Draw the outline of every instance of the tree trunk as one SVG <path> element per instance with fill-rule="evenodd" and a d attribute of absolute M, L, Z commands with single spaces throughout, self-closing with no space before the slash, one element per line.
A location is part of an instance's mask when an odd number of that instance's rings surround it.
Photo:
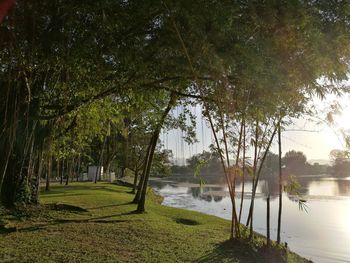
<path fill-rule="evenodd" d="M 38 171 L 36 177 L 35 186 L 35 190 L 32 194 L 32 202 L 36 204 L 40 203 L 39 202 L 40 186 L 40 182 L 41 176 L 43 172 L 44 168 L 43 160 L 44 156 L 44 152 L 42 150 L 42 152 L 38 154 L 39 159 L 38 162 Z"/>
<path fill-rule="evenodd" d="M 62 162 L 62 167 L 61 172 L 60 183 L 62 186 L 63 182 L 64 172 L 65 168 L 64 170 L 65 166 L 65 159 L 63 159 Z"/>
<path fill-rule="evenodd" d="M 45 191 L 49 191 L 50 189 L 50 181 L 52 173 L 52 157 L 50 153 L 47 160 L 47 167 L 46 176 L 46 180 Z"/>
<path fill-rule="evenodd" d="M 77 167 L 76 174 L 77 174 L 76 177 L 77 183 L 79 180 L 80 172 L 81 160 L 81 156 L 79 155 Z"/>
<path fill-rule="evenodd" d="M 67 186 L 69 183 L 70 172 L 72 164 L 73 163 L 69 162 L 68 158 L 67 160 L 67 164 L 66 166 L 67 172 L 65 184 Z"/>
<path fill-rule="evenodd" d="M 280 244 L 281 238 L 280 234 L 281 232 L 281 224 L 282 206 L 282 157 L 281 138 L 281 128 L 279 123 L 278 128 L 278 139 L 279 157 L 279 202 L 278 219 L 277 238 L 277 243 Z"/>
<path fill-rule="evenodd" d="M 147 147 L 146 155 L 143 166 L 143 169 L 140 180 L 138 185 L 136 194 L 132 202 L 133 203 L 139 203 L 141 195 L 141 193 L 145 180 L 145 168 L 147 165 L 149 157 L 152 141 L 151 139 L 150 142 L 148 146 Z"/>
<path fill-rule="evenodd" d="M 252 187 L 251 193 L 253 194 L 254 190 L 254 185 L 256 174 L 257 167 L 258 151 L 258 144 L 257 144 L 259 136 L 259 131 L 258 133 L 259 124 L 257 120 L 256 122 L 255 136 L 254 151 L 254 157 L 253 170 Z M 252 215 L 252 210 L 251 212 L 252 207 L 250 206 L 248 215 L 247 219 L 246 226 L 251 226 L 250 228 L 252 228 L 251 219 Z M 252 229 L 250 229 L 250 233 L 252 233 Z"/>
<path fill-rule="evenodd" d="M 236 225 L 238 220 L 236 220 L 237 217 L 235 203 L 235 191 L 234 187 L 235 183 L 235 172 L 232 174 L 230 172 L 229 177 L 232 181 L 233 182 L 229 181 L 229 182 L 231 189 L 231 203 L 232 207 L 231 218 L 231 225 L 230 238 L 233 239 L 235 235 L 234 234 L 236 229 Z M 222 133 L 225 150 L 227 166 L 227 169 L 231 169 L 230 164 L 228 147 L 226 137 L 225 126 L 223 116 L 220 111 L 220 122 L 222 130 Z M 238 149 L 238 154 L 237 160 L 238 162 L 239 156 L 239 150 Z M 233 175 L 234 178 L 231 178 L 231 174 Z M 238 142 L 238 148 L 239 149 L 240 146 Z M 223 168 L 225 172 L 225 167 L 223 167 Z M 219 150 L 219 144 L 218 146 L 217 144 L 218 148 Z M 212 131 L 215 132 L 215 130 Z"/>
<path fill-rule="evenodd" d="M 145 201 L 148 183 L 149 175 L 150 175 L 150 171 L 153 159 L 154 153 L 159 135 L 160 131 L 160 130 L 157 129 L 154 133 L 151 140 L 151 144 L 148 161 L 145 168 L 144 177 L 145 178 L 140 192 L 140 199 L 138 203 L 137 212 L 141 213 L 145 211 Z"/>
<path fill-rule="evenodd" d="M 138 168 L 135 168 L 134 177 L 133 188 L 132 193 L 135 194 L 137 185 L 138 175 Z"/>
<path fill-rule="evenodd" d="M 267 199 L 267 213 L 266 217 L 267 231 L 267 247 L 270 247 L 270 194 L 268 194 Z"/>
<path fill-rule="evenodd" d="M 121 173 L 120 177 L 123 178 L 125 177 L 125 173 L 126 167 L 122 167 L 121 169 Z"/>
<path fill-rule="evenodd" d="M 7 162 L 7 166 L 6 173 L 4 173 L 3 181 L 1 191 L 1 201 L 4 206 L 9 208 L 14 206 L 18 176 L 19 173 L 17 159 L 14 158 L 16 157 L 9 157 L 9 159 Z"/>
<path fill-rule="evenodd" d="M 235 233 L 237 238 L 241 237 L 240 236 L 239 221 L 236 210 L 235 197 L 236 178 L 236 174 L 237 172 L 235 169 L 231 188 L 233 192 L 233 197 L 232 212 L 233 210 L 232 217 L 233 223 L 232 223 L 235 229 Z M 241 124 L 238 143 L 237 147 L 236 160 L 235 164 L 236 170 L 239 166 L 239 161 L 240 153 L 242 142 L 243 133 L 244 119 L 242 119 Z M 227 157 L 228 159 L 228 150 L 226 147 Z M 233 231 L 233 230 L 234 229 L 230 230 Z"/>
<path fill-rule="evenodd" d="M 176 101 L 176 96 L 172 93 L 171 96 L 167 106 L 162 115 L 160 120 L 155 129 L 152 135 L 149 146 L 149 152 L 148 152 L 142 177 L 143 177 L 143 182 L 141 186 L 140 193 L 140 198 L 138 203 L 137 212 L 142 213 L 145 211 L 145 205 L 146 195 L 150 173 L 150 171 L 153 159 L 154 153 L 157 143 L 161 129 L 165 121 L 165 120 Z"/>
<path fill-rule="evenodd" d="M 14 149 L 15 151 L 18 124 L 20 123 L 18 120 L 21 115 L 21 104 L 17 102 L 21 101 L 20 90 L 18 91 L 18 87 L 13 87 L 11 82 L 9 80 L 6 86 L 5 84 L 3 88 L 7 89 L 6 96 L 5 110 L 2 112 L 0 112 L 0 118 L 3 122 L 3 126 L 1 128 L 2 133 L 0 137 L 0 155 L 3 159 L 0 163 L 0 198 L 4 205 L 8 205 L 8 202 L 12 199 L 11 195 L 14 194 L 14 189 L 9 185 L 5 187 L 2 184 L 7 183 L 13 184 L 9 182 L 16 179 L 12 176 L 17 176 L 16 167 L 16 161 L 13 155 Z M 2 191 L 8 192 L 10 195 L 8 199 L 6 196 L 8 194 L 3 194 Z"/>
<path fill-rule="evenodd" d="M 246 149 L 246 127 L 245 122 L 244 120 L 243 131 L 243 152 L 242 175 L 242 179 L 241 200 L 239 214 L 239 223 L 241 222 L 241 218 L 243 207 L 245 184 L 245 167 Z"/>
<path fill-rule="evenodd" d="M 259 180 L 259 179 L 264 162 L 271 145 L 274 137 L 276 133 L 277 129 L 277 125 L 276 125 L 266 148 L 263 156 L 259 165 L 259 169 L 256 176 L 255 181 L 253 181 L 253 189 L 252 194 L 250 207 L 249 211 L 250 217 L 250 239 L 252 239 L 253 235 L 253 218 L 254 204 L 256 192 Z"/>

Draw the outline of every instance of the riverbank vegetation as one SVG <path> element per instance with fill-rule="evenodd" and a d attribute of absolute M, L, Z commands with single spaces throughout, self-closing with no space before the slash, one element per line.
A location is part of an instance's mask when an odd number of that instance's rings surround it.
<path fill-rule="evenodd" d="M 106 183 L 93 184 L 89 183 L 75 183 L 68 186 L 53 185 L 50 192 L 43 192 L 41 196 L 41 205 L 37 207 L 27 207 L 21 210 L 12 211 L 11 215 L 2 213 L 0 247 L 0 261 L 43 262 L 170 262 L 263 262 L 261 246 L 264 241 L 258 236 L 254 244 L 227 241 L 230 226 L 230 222 L 216 217 L 186 210 L 160 206 L 158 197 L 151 192 L 147 202 L 148 212 L 142 215 L 134 213 L 136 205 L 131 204 L 133 196 L 130 192 L 130 188 Z M 289 262 L 308 262 L 293 253 L 281 249 L 276 255 L 288 256 Z"/>
<path fill-rule="evenodd" d="M 286 174 L 297 176 L 310 175 L 321 175 L 330 174 L 339 175 L 340 173 L 345 174 L 350 174 L 350 170 L 348 164 L 348 159 L 344 157 L 337 157 L 335 158 L 327 164 L 321 164 L 317 162 L 311 163 L 307 160 L 307 156 L 303 152 L 291 150 L 287 152 L 281 159 L 282 165 L 286 171 Z M 199 173 L 202 178 L 211 180 L 211 177 L 215 177 L 218 182 L 223 178 L 223 172 L 219 157 L 215 152 L 203 151 L 202 153 L 196 154 L 186 160 L 186 165 L 171 165 L 171 174 L 165 174 L 165 176 L 171 175 L 174 177 L 193 176 L 200 162 L 205 162 Z M 268 152 L 261 172 L 261 177 L 262 179 L 278 175 L 279 169 L 279 155 L 272 152 Z"/>

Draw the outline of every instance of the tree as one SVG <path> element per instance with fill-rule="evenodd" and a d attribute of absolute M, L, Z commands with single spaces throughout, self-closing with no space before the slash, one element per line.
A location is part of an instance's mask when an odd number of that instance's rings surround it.
<path fill-rule="evenodd" d="M 261 176 L 262 179 L 271 178 L 276 179 L 279 172 L 279 159 L 278 155 L 271 152 L 268 152 L 264 163 L 262 167 Z"/>
<path fill-rule="evenodd" d="M 16 11 L 0 28 L 1 40 L 0 48 L 1 66 L 4 70 L 0 74 L 1 85 L 6 96 L 1 99 L 1 130 L 0 151 L 5 157 L 0 169 L 0 186 L 3 192 L 2 201 L 8 206 L 13 206 L 18 186 L 33 183 L 26 178 L 36 179 L 37 175 L 31 176 L 29 167 L 37 162 L 44 143 L 55 125 L 60 124 L 60 120 L 70 114 L 74 120 L 75 113 L 87 105 L 111 95 L 121 93 L 126 90 L 142 93 L 143 84 L 149 80 L 152 85 L 157 84 L 155 68 L 146 66 L 149 62 L 149 56 L 154 50 L 148 47 L 155 46 L 145 44 L 150 40 L 144 37 L 150 33 L 150 27 L 157 31 L 153 20 L 157 13 L 145 11 L 153 7 L 151 2 L 136 5 L 105 1 L 101 3 L 86 3 L 76 6 L 73 2 L 68 3 L 61 1 L 49 4 L 42 2 L 27 1 L 16 4 Z"/>
<path fill-rule="evenodd" d="M 152 167 L 150 172 L 151 176 L 158 177 L 163 177 L 170 176 L 171 174 L 171 163 L 170 159 L 172 155 L 172 151 L 163 149 L 165 150 L 156 149 L 155 153 Z"/>
<path fill-rule="evenodd" d="M 204 152 L 194 155 L 186 160 L 187 166 L 187 167 L 191 172 L 193 175 L 198 176 L 202 178 L 214 177 L 219 178 L 224 175 L 223 174 L 223 170 L 220 161 L 220 159 L 215 151 L 210 152 L 208 151 L 202 151 Z"/>
<path fill-rule="evenodd" d="M 290 150 L 292 151 L 287 152 L 283 158 L 282 161 L 283 165 L 285 165 L 285 168 L 288 173 L 292 175 L 301 175 L 305 173 L 306 169 L 306 162 L 307 160 L 306 155 L 299 151 Z"/>
<path fill-rule="evenodd" d="M 345 151 L 335 149 L 330 152 L 330 158 L 332 162 L 332 167 L 331 171 L 333 175 L 341 177 L 344 177 L 349 176 L 350 172 L 350 160 L 348 156 L 348 151 Z"/>

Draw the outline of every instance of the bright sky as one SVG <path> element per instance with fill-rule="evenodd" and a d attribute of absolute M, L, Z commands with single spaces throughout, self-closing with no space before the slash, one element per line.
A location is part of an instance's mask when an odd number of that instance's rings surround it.
<path fill-rule="evenodd" d="M 297 119 L 293 125 L 287 128 L 282 134 L 282 150 L 283 154 L 290 150 L 302 151 L 306 155 L 308 160 L 313 159 L 324 159 L 328 160 L 330 151 L 334 149 L 344 149 L 345 145 L 340 129 L 346 129 L 350 130 L 350 109 L 349 105 L 350 99 L 349 94 L 340 98 L 333 96 L 329 96 L 323 101 L 315 100 L 315 104 L 319 110 L 325 112 L 316 117 L 324 121 L 318 124 L 314 121 L 303 119 Z M 208 149 L 208 146 L 212 143 L 213 139 L 211 132 L 203 118 L 200 107 L 198 106 L 190 110 L 197 115 L 197 139 L 199 142 L 193 145 L 189 145 L 181 139 L 183 134 L 179 130 L 174 130 L 161 134 L 160 138 L 163 142 L 165 148 L 172 150 L 175 159 L 181 160 Z M 342 114 L 334 116 L 334 124 L 330 125 L 326 124 L 326 112 L 328 112 L 329 105 L 334 104 L 335 101 L 342 107 Z M 276 143 L 272 146 L 271 150 L 276 153 L 278 152 Z M 176 114 L 181 110 L 178 109 L 173 112 Z"/>

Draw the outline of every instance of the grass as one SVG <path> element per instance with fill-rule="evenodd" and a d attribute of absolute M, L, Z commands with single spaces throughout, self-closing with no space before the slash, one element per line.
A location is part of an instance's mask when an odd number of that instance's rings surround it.
<path fill-rule="evenodd" d="M 147 213 L 143 214 L 134 213 L 136 205 L 130 203 L 133 198 L 129 188 L 106 183 L 74 183 L 68 186 L 53 186 L 50 192 L 41 194 L 41 205 L 11 212 L 2 210 L 2 223 L 4 227 L 0 228 L 0 262 L 7 262 L 264 262 L 260 251 L 253 246 L 248 244 L 228 241 L 230 226 L 229 221 L 212 216 L 185 210 L 161 206 L 158 197 L 151 192 L 148 194 Z M 308 262 L 302 258 L 288 251 L 288 262 Z"/>

